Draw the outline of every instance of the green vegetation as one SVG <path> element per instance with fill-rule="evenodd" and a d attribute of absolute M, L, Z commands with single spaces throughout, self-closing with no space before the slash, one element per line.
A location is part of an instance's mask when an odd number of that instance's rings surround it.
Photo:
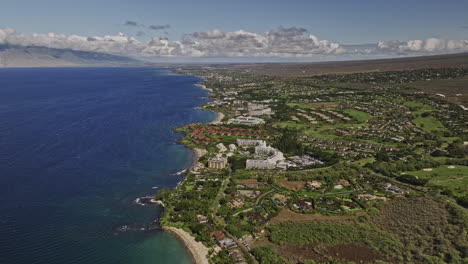
<path fill-rule="evenodd" d="M 367 121 L 372 118 L 372 115 L 369 114 L 365 112 L 353 109 L 345 109 L 343 112 L 351 116 L 355 119 L 360 123 L 366 122 Z"/>
<path fill-rule="evenodd" d="M 212 88 L 214 101 L 206 104 L 203 109 L 223 112 L 226 121 L 237 116 L 253 116 L 264 119 L 263 125 L 211 124 L 192 124 L 176 130 L 185 134 L 180 142 L 188 147 L 207 150 L 196 170 L 187 173 L 185 181 L 175 190 L 160 190 L 159 196 L 166 206 L 160 221 L 162 225 L 170 225 L 184 229 L 209 247 L 219 243 L 214 237 L 238 238 L 235 243 L 210 256 L 211 263 L 254 262 L 253 257 L 260 263 L 414 263 L 419 264 L 468 263 L 467 226 L 466 213 L 455 203 L 468 208 L 467 180 L 468 160 L 467 111 L 441 97 L 407 88 L 412 82 L 431 83 L 428 79 L 456 78 L 458 82 L 468 74 L 468 68 L 451 68 L 385 72 L 381 71 L 291 78 L 259 75 L 249 70 L 243 71 L 229 67 L 190 68 L 189 73 L 204 77 L 207 87 Z M 258 159 L 267 162 L 269 169 L 246 168 L 247 160 L 257 160 L 248 164 L 262 164 Z M 237 139 L 264 140 L 267 145 L 276 149 L 254 146 L 259 142 L 237 143 Z M 227 166 L 221 170 L 216 164 L 226 161 Z"/>
<path fill-rule="evenodd" d="M 467 250 L 468 246 L 467 221 L 467 216 L 463 209 L 455 205 L 438 201 L 434 198 L 423 196 L 404 199 L 398 199 L 390 202 L 380 209 L 379 213 L 371 217 L 369 224 L 377 226 L 381 229 L 396 236 L 404 245 L 404 249 L 402 252 L 403 259 L 411 263 L 454 263 L 459 264 L 468 262 Z"/>
<path fill-rule="evenodd" d="M 432 168 L 426 168 L 421 170 L 408 172 L 403 172 L 406 174 L 410 174 L 418 177 L 422 179 L 428 180 L 428 184 L 434 186 L 443 187 L 444 193 L 457 198 L 468 194 L 468 166 L 452 165 L 443 165 L 438 167 Z"/>
<path fill-rule="evenodd" d="M 269 227 L 271 233 L 270 237 L 271 241 L 278 244 L 291 243 L 301 245 L 317 242 L 327 244 L 350 243 L 359 243 L 394 256 L 399 255 L 403 247 L 401 243 L 390 234 L 370 226 L 362 224 L 333 224 L 320 222 L 314 223 L 285 223 Z"/>
<path fill-rule="evenodd" d="M 259 247 L 252 249 L 252 253 L 259 262 L 261 264 L 288 264 L 289 262 L 283 258 L 279 257 L 275 252 L 272 246 L 269 247 Z"/>
<path fill-rule="evenodd" d="M 437 119 L 432 116 L 428 116 L 424 117 L 422 116 L 416 117 L 418 118 L 413 119 L 413 122 L 419 127 L 427 131 L 441 131 L 445 130 L 445 128 L 443 124 Z"/>

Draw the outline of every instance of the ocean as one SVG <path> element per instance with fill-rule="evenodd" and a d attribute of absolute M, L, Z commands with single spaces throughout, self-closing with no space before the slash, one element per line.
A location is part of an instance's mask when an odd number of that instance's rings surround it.
<path fill-rule="evenodd" d="M 96 264 L 139 263 L 191 263 L 191 258 L 180 241 L 172 234 L 160 231 L 136 231 L 118 232 L 115 228 L 124 225 L 139 227 L 150 223 L 160 215 L 160 209 L 155 206 L 141 206 L 134 202 L 137 197 L 154 194 L 154 188 L 174 188 L 183 176 L 175 174 L 191 165 L 194 153 L 175 142 L 182 136 L 170 130 L 194 122 L 208 122 L 216 118 L 214 113 L 196 109 L 208 100 L 208 92 L 194 84 L 201 80 L 196 77 L 170 74 L 169 69 L 137 68 L 45 68 L 41 69 L 0 69 L 0 264 L 35 263 L 54 264 L 91 263 Z"/>

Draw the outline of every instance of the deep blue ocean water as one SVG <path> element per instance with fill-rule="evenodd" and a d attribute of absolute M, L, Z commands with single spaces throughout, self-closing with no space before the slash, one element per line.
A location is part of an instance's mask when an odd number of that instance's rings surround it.
<path fill-rule="evenodd" d="M 175 142 L 182 136 L 170 131 L 174 128 L 193 122 L 210 122 L 215 115 L 195 108 L 207 101 L 207 92 L 196 86 L 197 77 L 174 75 L 163 69 L 137 68 L 55 68 L 50 69 L 0 69 L 0 264 L 33 263 L 61 264 L 82 263 L 104 264 L 131 263 L 192 263 L 183 246 L 173 235 L 160 231 L 144 232 L 116 232 L 114 228 L 125 224 L 144 225 L 154 220 L 161 213 L 157 207 L 136 205 L 134 201 L 137 197 L 154 193 L 152 187 L 173 188 L 182 178 L 174 174 L 190 165 L 193 153 Z"/>

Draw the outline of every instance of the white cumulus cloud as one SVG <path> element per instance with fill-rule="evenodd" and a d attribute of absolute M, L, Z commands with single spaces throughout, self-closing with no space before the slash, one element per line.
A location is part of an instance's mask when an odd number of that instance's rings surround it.
<path fill-rule="evenodd" d="M 217 29 L 201 31 L 185 35 L 178 40 L 171 40 L 166 37 L 153 37 L 143 42 L 134 37 L 119 33 L 115 35 L 95 36 L 88 36 L 70 35 L 50 33 L 46 34 L 21 34 L 10 28 L 0 29 L 0 44 L 4 44 L 24 46 L 39 46 L 51 48 L 101 52 L 119 55 L 138 57 L 241 57 L 312 58 L 318 56 L 336 56 L 383 55 L 387 56 L 398 55 L 437 54 L 463 52 L 468 52 L 468 40 L 449 40 L 434 38 L 422 40 L 412 40 L 404 42 L 398 41 L 384 41 L 371 45 L 342 45 L 326 40 L 322 40 L 311 34 L 306 29 L 295 27 L 287 28 L 280 27 L 261 33 L 256 33 L 242 30 L 227 32 Z"/>
<path fill-rule="evenodd" d="M 468 52 L 468 40 L 451 40 L 436 38 L 430 38 L 422 40 L 411 40 L 406 42 L 392 41 L 386 42 L 382 42 L 382 41 L 378 43 L 378 50 L 385 52 L 410 53 L 409 54 L 425 53 L 430 54 L 452 53 L 463 52 Z"/>

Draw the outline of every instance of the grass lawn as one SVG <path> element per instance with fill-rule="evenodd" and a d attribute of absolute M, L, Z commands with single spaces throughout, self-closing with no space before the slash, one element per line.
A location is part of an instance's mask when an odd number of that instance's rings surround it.
<path fill-rule="evenodd" d="M 444 142 L 441 147 L 444 148 L 448 147 L 448 145 L 454 142 L 456 140 L 461 138 L 457 137 L 441 137 L 441 140 L 444 141 Z"/>
<path fill-rule="evenodd" d="M 282 128 L 287 128 L 298 129 L 296 130 L 302 129 L 306 127 L 304 124 L 297 123 L 293 121 L 287 121 L 285 122 L 279 122 L 274 124 L 275 127 Z"/>
<path fill-rule="evenodd" d="M 187 184 L 186 186 L 185 184 L 185 189 L 186 191 L 190 191 L 194 189 L 195 185 L 193 184 Z"/>
<path fill-rule="evenodd" d="M 421 128 L 426 131 L 437 131 L 446 130 L 445 126 L 437 119 L 432 116 L 430 116 L 424 117 L 420 116 L 414 119 L 413 118 L 413 123 L 417 126 Z"/>
<path fill-rule="evenodd" d="M 446 130 L 446 129 L 442 123 L 437 119 L 430 115 L 426 117 L 422 117 L 421 115 L 426 112 L 430 112 L 434 109 L 430 106 L 419 102 L 411 101 L 407 101 L 402 104 L 408 107 L 413 108 L 413 116 L 417 118 L 412 120 L 415 125 L 421 128 L 426 131 L 437 131 Z"/>
<path fill-rule="evenodd" d="M 429 168 L 417 171 L 412 171 L 404 172 L 405 174 L 409 174 L 417 176 L 421 178 L 428 179 L 430 185 L 442 186 L 447 188 L 459 194 L 468 192 L 467 185 L 468 187 L 468 166 L 464 166 L 454 165 L 453 166 L 447 165 L 443 165 L 436 168 Z"/>
<path fill-rule="evenodd" d="M 414 101 L 407 101 L 403 103 L 403 105 L 412 108 L 418 108 L 418 110 L 422 111 L 431 110 L 431 107 L 422 103 Z"/>
<path fill-rule="evenodd" d="M 355 119 L 360 123 L 365 122 L 372 118 L 373 116 L 365 112 L 353 109 L 345 109 L 343 112 L 349 115 Z"/>
<path fill-rule="evenodd" d="M 370 158 L 366 158 L 354 161 L 353 164 L 357 165 L 362 166 L 366 165 L 367 163 L 371 163 L 375 162 L 375 158 L 373 157 L 368 157 Z"/>

